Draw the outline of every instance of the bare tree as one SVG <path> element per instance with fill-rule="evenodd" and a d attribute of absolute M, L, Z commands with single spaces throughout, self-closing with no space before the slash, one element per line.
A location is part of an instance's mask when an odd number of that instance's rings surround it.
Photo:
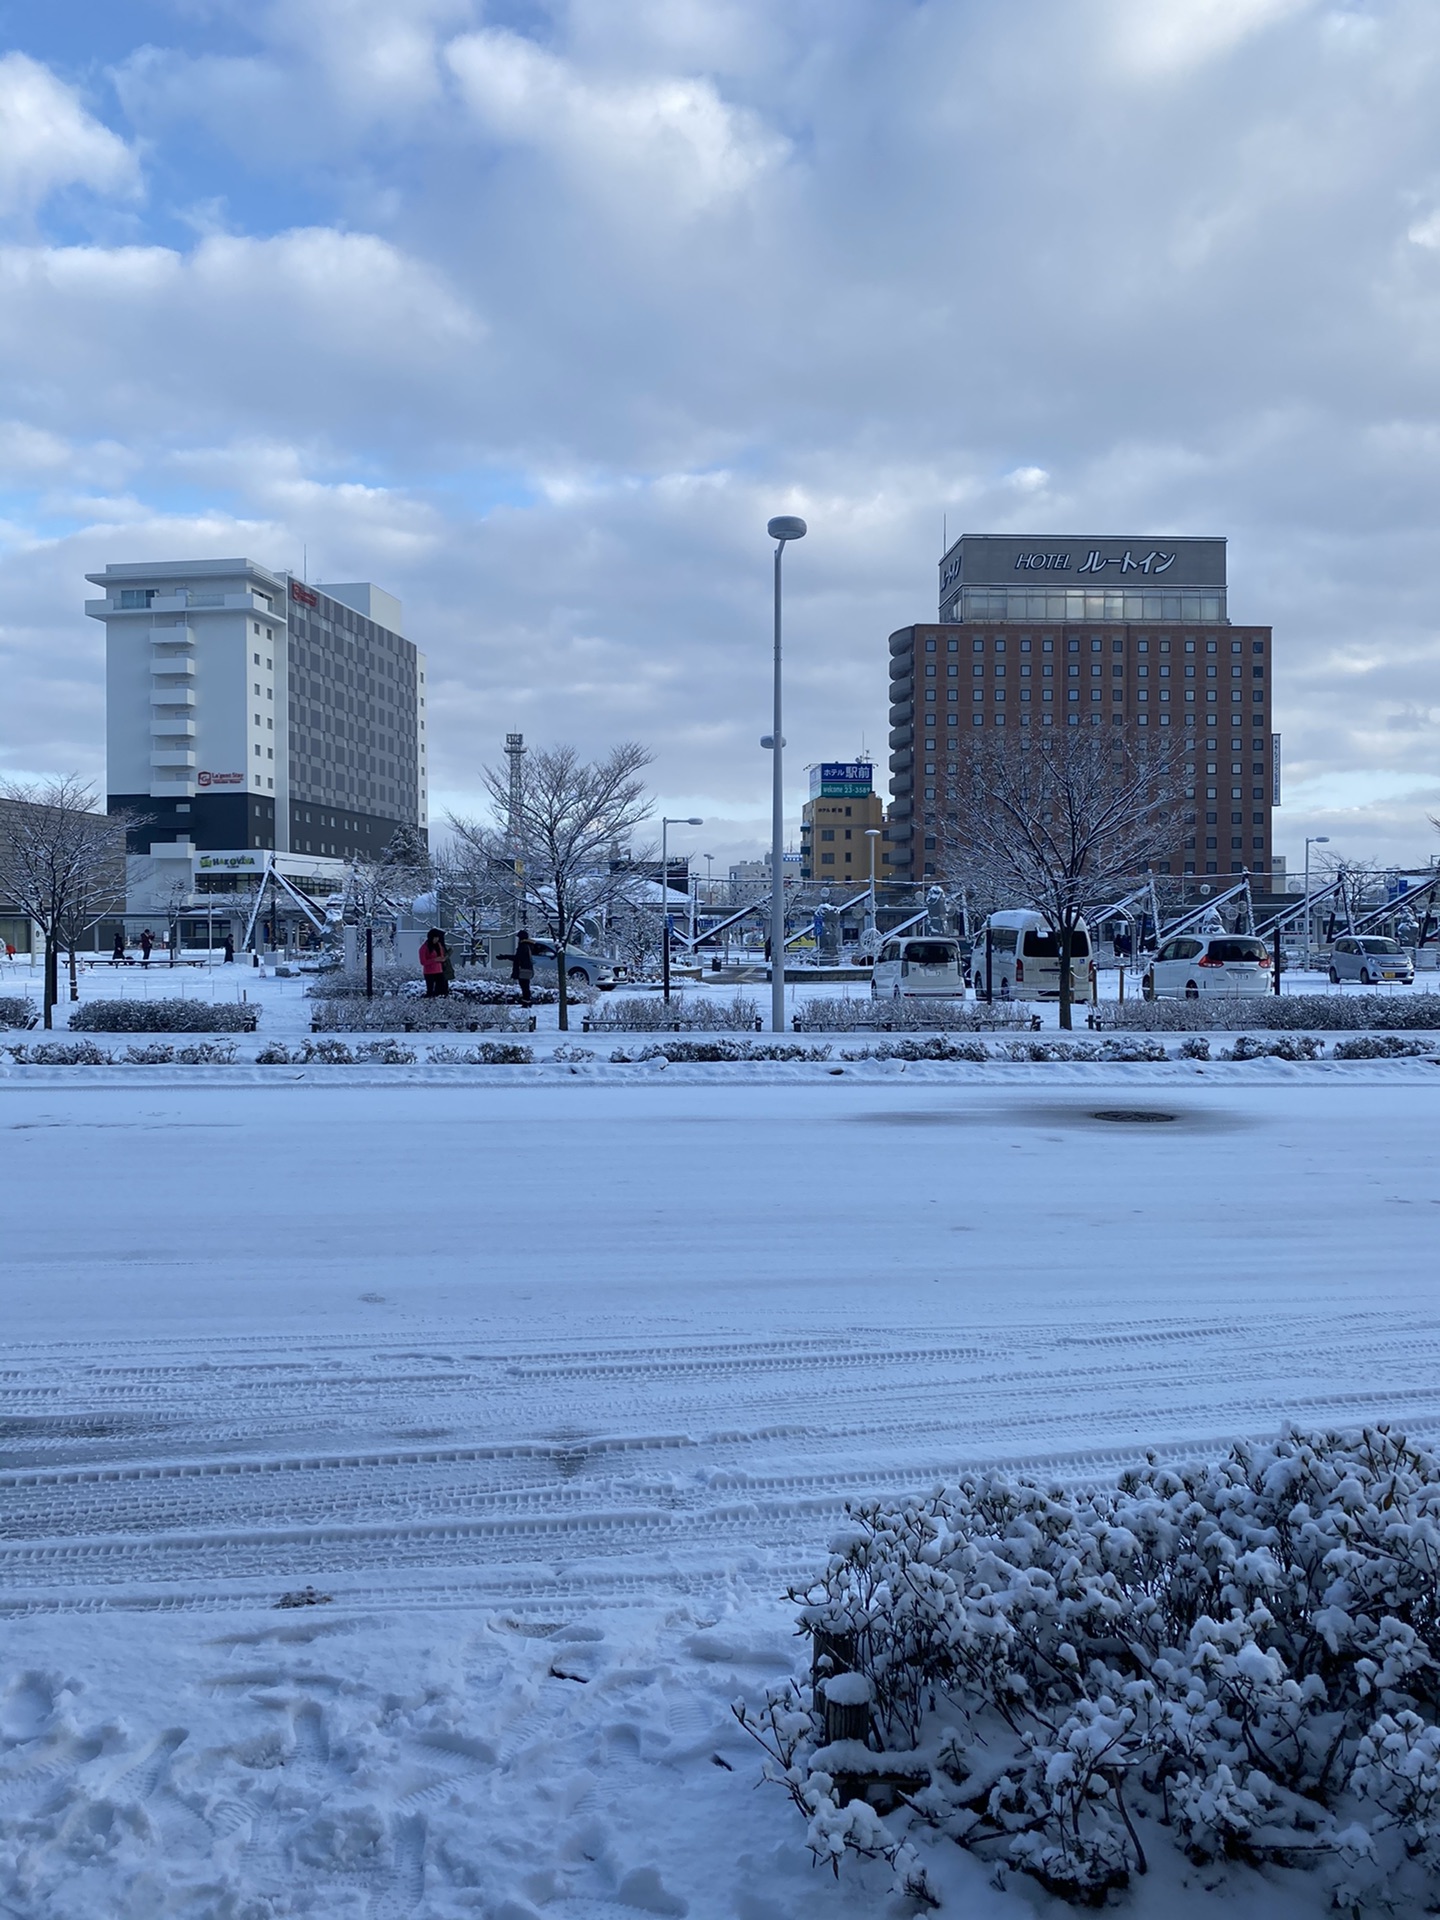
<path fill-rule="evenodd" d="M 1141 749 L 1096 730 L 1066 728 L 1013 742 L 993 735 L 975 749 L 947 794 L 952 828 L 949 861 L 986 895 L 1018 899 L 1043 914 L 1060 941 L 1060 1026 L 1072 1026 L 1071 961 L 1075 935 L 1085 914 L 1125 882 L 1138 879 L 1159 855 L 1175 851 L 1178 822 L 1171 816 L 1182 791 L 1177 749 L 1167 744 Z"/>
<path fill-rule="evenodd" d="M 573 748 L 564 746 L 527 754 L 522 767 L 517 811 L 511 816 L 511 768 L 486 768 L 481 776 L 494 811 L 493 825 L 449 816 L 456 839 L 478 856 L 517 865 L 522 901 L 542 918 L 558 948 L 559 1026 L 568 1030 L 568 983 L 564 952 L 578 922 L 629 896 L 635 882 L 634 870 L 612 860 L 614 844 L 626 842 L 653 810 L 642 775 L 653 756 L 634 741 L 615 747 L 602 759 L 586 764 Z"/>
<path fill-rule="evenodd" d="M 378 860 L 353 862 L 347 875 L 345 900 L 346 912 L 363 931 L 367 998 L 374 995 L 374 937 L 377 923 L 408 909 L 416 898 L 432 886 L 435 871 L 424 841 L 415 830 L 398 826 Z"/>
<path fill-rule="evenodd" d="M 72 775 L 41 783 L 0 782 L 0 897 L 7 897 L 40 928 L 44 941 L 43 1023 L 47 1029 L 53 1027 L 53 1009 L 58 999 L 59 954 L 73 951 L 102 918 L 123 911 L 125 880 L 125 819 L 96 812 L 97 790 Z"/>

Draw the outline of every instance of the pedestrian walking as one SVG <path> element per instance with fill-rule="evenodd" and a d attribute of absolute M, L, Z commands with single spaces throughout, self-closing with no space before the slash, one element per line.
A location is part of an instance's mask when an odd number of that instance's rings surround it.
<path fill-rule="evenodd" d="M 516 938 L 515 949 L 512 958 L 512 978 L 520 985 L 522 1005 L 531 1006 L 531 988 L 534 972 L 534 950 L 527 930 L 521 929 Z"/>
<path fill-rule="evenodd" d="M 235 948 L 233 933 L 227 931 L 223 944 L 223 962 L 229 964 L 234 962 Z"/>
<path fill-rule="evenodd" d="M 123 965 L 125 960 L 125 938 L 123 929 L 116 934 L 112 951 L 111 960 L 112 966 Z"/>
<path fill-rule="evenodd" d="M 424 977 L 427 998 L 449 994 L 449 985 L 446 971 L 449 955 L 442 929 L 431 927 L 419 951 L 419 960 Z"/>
<path fill-rule="evenodd" d="M 140 939 L 142 954 L 142 965 L 148 967 L 152 950 L 154 945 L 154 935 L 148 927 L 142 931 Z"/>

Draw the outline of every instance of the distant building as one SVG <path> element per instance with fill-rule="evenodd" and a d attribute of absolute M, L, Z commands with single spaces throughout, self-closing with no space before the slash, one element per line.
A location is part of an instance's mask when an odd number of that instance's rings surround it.
<path fill-rule="evenodd" d="M 186 882 L 263 874 L 272 857 L 282 872 L 337 884 L 347 859 L 377 857 L 402 828 L 424 842 L 428 828 L 425 659 L 403 632 L 401 603 L 369 582 L 316 587 L 247 559 L 116 564 L 87 576 L 106 596 L 86 603 L 86 612 L 106 625 L 108 804 L 140 822 L 130 831 L 131 893 L 158 899 Z"/>
<path fill-rule="evenodd" d="M 1270 627 L 1229 621 L 1224 539 L 964 535 L 942 557 L 938 622 L 902 628 L 890 636 L 890 846 L 894 879 L 921 881 L 942 871 L 945 850 L 964 845 L 964 825 L 954 804 L 975 742 L 1000 737 L 1019 744 L 1042 728 L 1096 726 L 1133 744 L 1164 739 L 1177 743 L 1188 790 L 1172 856 L 1157 862 L 1159 872 L 1178 876 L 1271 875 L 1272 811 L 1279 798 L 1278 736 L 1272 736 L 1273 636 Z"/>
<path fill-rule="evenodd" d="M 890 844 L 884 840 L 884 804 L 873 788 L 873 765 L 866 761 L 819 763 L 810 769 L 810 798 L 802 810 L 801 845 L 801 879 L 819 886 L 830 884 L 853 891 L 870 883 L 872 850 L 876 883 L 891 879 Z"/>

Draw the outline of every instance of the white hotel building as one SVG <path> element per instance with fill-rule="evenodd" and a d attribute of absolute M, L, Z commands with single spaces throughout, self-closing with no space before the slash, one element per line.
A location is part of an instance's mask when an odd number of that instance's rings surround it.
<path fill-rule="evenodd" d="M 394 597 L 369 583 L 316 586 L 244 559 L 112 565 L 86 577 L 105 593 L 85 610 L 106 624 L 108 809 L 132 814 L 129 902 L 132 913 L 162 903 L 180 882 L 207 890 L 207 879 L 261 874 L 271 863 L 294 880 L 339 883 L 347 859 L 377 857 L 401 827 L 428 836 L 425 658 L 403 634 L 403 609 Z"/>

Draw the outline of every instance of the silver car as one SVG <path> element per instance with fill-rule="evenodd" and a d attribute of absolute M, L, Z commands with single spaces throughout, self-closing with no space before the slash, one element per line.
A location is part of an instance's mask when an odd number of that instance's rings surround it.
<path fill-rule="evenodd" d="M 1349 934 L 1337 937 L 1332 943 L 1329 976 L 1333 984 L 1356 980 L 1364 985 L 1376 985 L 1383 981 L 1396 981 L 1409 985 L 1414 983 L 1414 967 L 1410 954 L 1394 940 L 1385 936 Z"/>
<path fill-rule="evenodd" d="M 1230 996 L 1261 995 L 1271 990 L 1272 957 L 1264 942 L 1252 936 L 1204 932 L 1174 938 L 1162 944 L 1142 982 L 1145 999 L 1177 997 L 1196 998 L 1218 994 Z"/>

